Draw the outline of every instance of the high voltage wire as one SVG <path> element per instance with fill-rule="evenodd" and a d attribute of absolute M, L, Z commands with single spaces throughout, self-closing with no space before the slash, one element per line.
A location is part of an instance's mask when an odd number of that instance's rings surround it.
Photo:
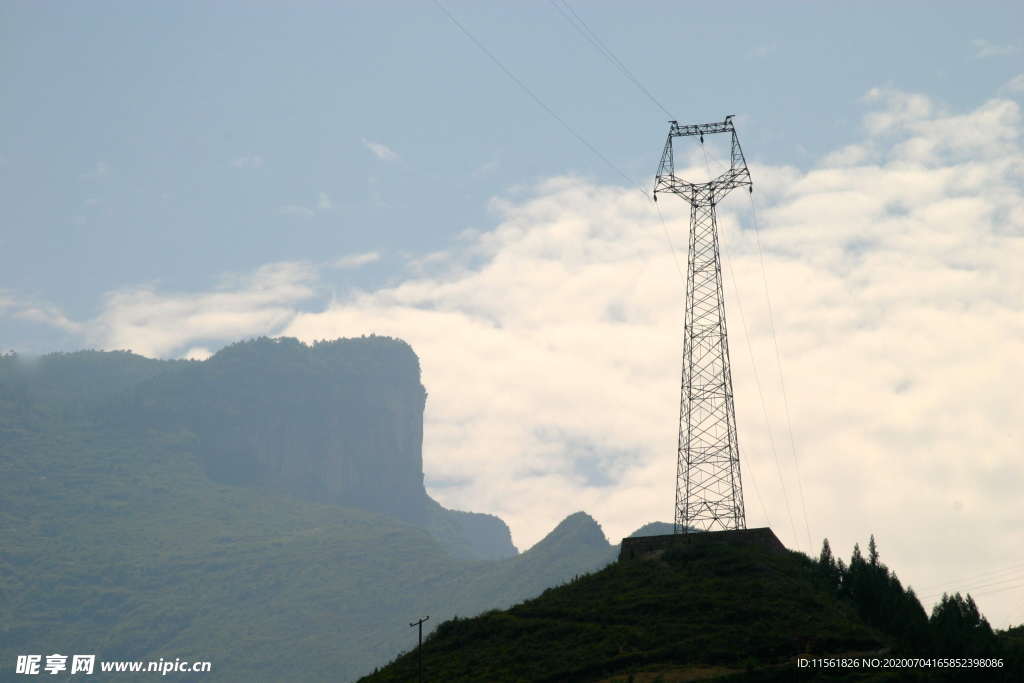
<path fill-rule="evenodd" d="M 1013 585 L 994 588 L 992 587 L 983 587 L 980 589 L 973 589 L 961 591 L 961 595 L 968 594 L 972 597 L 992 595 L 1005 592 L 1024 589 L 1024 581 Z M 919 599 L 922 603 L 928 602 L 932 602 L 944 595 L 952 595 L 948 591 L 946 592 L 933 594 Z"/>
<path fill-rule="evenodd" d="M 674 117 L 635 76 L 622 61 L 617 58 L 614 54 L 587 25 L 566 0 L 561 0 L 561 6 L 558 0 L 551 0 L 551 3 L 574 29 L 575 29 L 615 66 L 642 92 L 660 109 L 671 119 Z M 571 17 L 563 10 L 562 5 L 571 13 Z"/>
<path fill-rule="evenodd" d="M 953 583 L 959 583 L 967 581 L 971 581 L 982 580 L 987 581 L 999 575 L 1014 572 L 1020 572 L 1024 575 L 1024 563 L 1018 563 L 1004 567 L 990 570 L 948 581 L 937 582 L 925 585 L 923 590 L 931 591 L 936 588 Z"/>
<path fill-rule="evenodd" d="M 632 72 L 600 39 L 566 0 L 550 0 L 552 4 L 565 20 L 615 66 L 642 92 L 660 109 L 669 117 L 674 117 L 635 76 Z M 765 419 L 768 424 L 768 417 L 764 397 L 755 363 L 738 289 L 732 269 L 731 263 L 729 263 L 730 277 L 732 278 L 749 353 Z M 774 439 L 769 424 L 768 429 L 770 443 L 779 473 L 785 503 L 795 540 L 797 535 L 782 474 Z M 683 274 L 670 235 L 667 229 L 663 215 L 655 202 L 661 222 L 670 246 L 677 270 L 682 278 Z M 770 520 L 752 470 L 747 470 L 766 520 L 770 526 Z M 706 149 L 702 143 L 701 147 L 710 176 L 710 166 Z M 571 13 L 571 17 L 562 9 L 563 5 Z M 804 504 L 805 527 L 807 523 L 806 508 Z M 808 549 L 813 548 L 808 534 Z"/>
<path fill-rule="evenodd" d="M 468 38 L 539 106 L 604 163 L 632 186 L 636 186 L 647 199 L 651 198 L 648 192 L 571 126 L 538 96 L 461 23 L 451 13 L 439 0 L 434 0 L 435 4 L 464 35 Z M 774 314 L 767 282 L 767 272 L 763 250 L 760 241 L 759 223 L 756 205 L 751 195 L 750 200 L 756 247 L 758 251 L 769 317 L 769 323 L 778 369 L 787 427 L 789 434 L 809 550 L 813 549 L 791 417 L 774 320 Z M 551 2 L 566 21 L 615 66 L 663 112 L 671 118 L 672 114 L 667 110 L 597 36 L 566 1 L 562 0 L 562 5 L 572 14 L 571 19 L 556 0 Z M 767 422 L 767 412 L 738 290 L 733 270 L 730 262 L 729 269 L 734 289 L 737 293 L 737 302 L 759 394 Z M 1024 583 L 1000 586 L 1019 577 L 984 583 L 974 589 L 978 595 L 986 595 L 1024 588 Z M 654 203 L 678 273 L 684 278 L 676 251 L 659 205 Z M 768 515 L 758 489 L 755 478 L 750 476 L 766 519 Z M 783 493 L 791 524 L 795 529 L 784 484 L 782 481 Z M 778 458 L 769 424 L 769 440 L 779 468 Z M 710 173 L 710 167 L 705 146 L 701 146 Z M 937 594 L 922 598 L 922 602 L 942 595 Z M 1007 570 L 997 570 L 989 573 L 997 575 Z"/>
<path fill-rule="evenodd" d="M 735 295 L 737 307 L 739 313 L 747 349 L 764 418 L 769 440 L 770 447 L 776 467 L 788 519 L 789 519 L 794 540 L 799 548 L 800 544 L 781 467 L 781 462 L 777 451 L 757 366 L 752 349 L 749 330 L 746 321 L 739 288 L 734 274 L 731 259 L 725 259 Z M 706 145 L 700 144 L 708 176 L 713 177 Z M 756 492 L 757 488 L 756 482 L 754 486 Z M 812 551 L 810 544 L 808 552 Z"/>
<path fill-rule="evenodd" d="M 677 268 L 682 278 L 686 279 L 680 267 L 675 248 L 656 202 L 653 202 L 649 191 L 610 160 L 560 116 L 538 96 L 461 23 L 454 16 L 439 0 L 433 0 L 435 5 L 486 55 L 514 82 L 532 99 L 579 141 L 621 177 L 631 186 L 636 187 L 647 200 L 652 202 L 656 207 Z"/>
<path fill-rule="evenodd" d="M 980 583 L 968 584 L 962 587 L 960 591 L 975 593 L 980 595 L 1014 589 L 1020 586 L 1024 586 L 1024 583 L 1014 583 L 1024 581 L 1024 573 L 996 580 L 988 580 Z M 929 599 L 933 599 L 949 592 L 949 591 L 936 592 L 933 588 L 922 600 Z M 1008 583 L 1013 584 L 1009 586 L 1002 586 Z"/>
<path fill-rule="evenodd" d="M 682 281 L 685 282 L 685 276 L 682 271 L 676 252 L 675 248 L 660 208 L 656 202 L 653 202 L 659 216 L 662 227 L 670 246 L 674 263 Z"/>
<path fill-rule="evenodd" d="M 550 107 L 519 78 L 471 32 L 438 0 L 433 0 L 435 4 L 464 35 L 469 39 L 524 92 L 582 144 L 631 185 L 639 189 L 647 200 L 653 199 L 647 190 L 611 161 Z M 554 0 L 552 2 L 566 20 L 586 37 L 603 54 L 611 61 L 642 91 L 664 112 L 671 117 L 671 113 L 657 101 L 632 73 L 596 35 L 566 2 L 565 6 L 580 24 L 578 25 L 565 14 Z M 662 213 L 656 201 L 653 201 L 680 277 L 685 281 L 675 248 Z M 768 516 L 751 470 L 751 479 L 767 521 Z M 787 510 L 789 511 L 788 497 L 783 482 L 783 489 Z M 790 512 L 791 525 L 795 526 Z M 806 509 L 804 505 L 806 526 Z M 705 162 L 707 158 L 705 150 Z"/>
<path fill-rule="evenodd" d="M 752 192 L 748 194 L 751 205 L 751 213 L 756 245 L 760 263 L 769 319 L 769 323 L 779 374 L 780 386 L 783 397 L 783 404 L 791 445 L 800 501 L 804 520 L 808 546 L 808 552 L 813 552 L 813 545 L 810 532 L 805 500 L 798 463 L 794 436 L 781 364 L 781 356 L 775 332 L 774 318 L 768 286 L 765 259 L 760 242 L 757 213 Z M 750 353 L 756 381 L 767 423 L 768 417 L 752 351 Z M 778 459 L 770 425 L 767 425 L 771 447 L 778 466 Z M 711 170 L 706 146 L 702 144 L 706 168 L 710 176 Z M 779 475 L 788 512 L 788 498 L 780 467 Z M 729 267 L 734 287 L 737 291 L 737 303 L 740 298 L 730 262 Z M 721 161 L 716 156 L 716 165 Z M 792 528 L 796 536 L 795 523 Z M 748 351 L 750 349 L 748 336 Z"/>
<path fill-rule="evenodd" d="M 749 331 L 746 321 L 731 263 L 727 262 L 730 276 L 736 296 L 737 308 L 739 313 L 748 352 L 752 365 L 754 376 L 766 422 L 768 422 L 766 406 L 757 371 L 750 342 Z M 768 431 L 771 448 L 782 483 L 781 469 L 770 427 Z M 795 526 L 789 504 L 788 497 L 783 483 L 783 492 L 786 509 L 795 537 Z M 763 510 L 767 521 L 768 517 L 766 510 Z M 754 486 L 757 491 L 757 485 L 755 481 Z M 768 522 L 770 527 L 770 519 Z"/>
<path fill-rule="evenodd" d="M 771 451 L 775 461 L 783 494 L 784 501 L 794 538 L 799 548 L 799 542 L 794 519 L 790 507 L 788 494 L 785 485 L 773 434 L 771 429 L 765 400 L 751 345 L 749 331 L 746 321 L 732 264 L 727 259 L 727 266 L 736 296 L 736 301 L 749 355 L 762 410 L 765 420 Z M 809 552 L 813 549 L 809 546 Z"/>
<path fill-rule="evenodd" d="M 732 266 L 731 259 L 725 259 L 736 297 L 736 301 L 748 353 L 766 425 L 770 446 L 774 459 L 783 495 L 784 503 L 794 539 L 799 547 L 799 542 L 779 459 L 776 448 L 760 380 L 751 344 L 749 331 L 741 301 L 741 297 Z M 700 146 L 709 178 L 714 177 L 711 168 L 707 150 L 704 144 L 700 142 Z M 751 478 L 760 501 L 761 497 L 755 480 Z M 762 500 L 762 507 L 767 521 L 769 519 Z M 752 473 L 752 469 L 748 469 L 748 474 Z"/>
<path fill-rule="evenodd" d="M 807 538 L 809 546 L 813 550 L 805 500 L 799 468 L 795 439 L 792 427 L 787 391 L 785 385 L 781 362 L 781 357 L 775 329 L 773 309 L 767 282 L 767 274 L 765 260 L 759 237 L 758 215 L 752 192 L 749 196 L 751 205 L 755 240 L 760 260 L 769 320 L 769 325 L 776 357 L 783 400 L 783 404 L 792 450 L 793 459 L 804 518 Z"/>
<path fill-rule="evenodd" d="M 462 24 L 452 14 L 439 0 L 433 0 L 435 5 L 486 55 L 515 83 L 532 99 L 551 116 L 557 121 L 571 134 L 607 165 L 632 185 L 638 185 L 628 175 L 606 157 L 533 92 L 530 88 L 511 71 L 480 41 Z"/>

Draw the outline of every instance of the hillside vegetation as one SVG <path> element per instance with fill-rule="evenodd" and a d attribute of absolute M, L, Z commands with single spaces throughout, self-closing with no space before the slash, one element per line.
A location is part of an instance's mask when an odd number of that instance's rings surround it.
<path fill-rule="evenodd" d="M 797 552 L 774 553 L 757 547 L 696 544 L 681 550 L 669 550 L 660 558 L 616 563 L 508 609 L 444 623 L 425 641 L 421 652 L 411 651 L 362 681 L 368 683 L 416 680 L 420 654 L 426 681 L 642 681 L 743 680 L 766 681 L 821 680 L 1020 680 L 1023 649 L 1019 629 L 996 636 L 976 611 L 970 598 L 946 597 L 929 620 L 918 602 L 876 558 L 865 560 L 856 549 L 850 564 L 814 561 Z M 875 671 L 863 668 L 836 672 L 797 668 L 797 657 L 1003 657 L 1005 667 L 983 671 Z"/>
<path fill-rule="evenodd" d="M 46 357 L 29 366 L 10 356 L 0 357 L 0 502 L 0 680 L 15 679 L 12 666 L 18 654 L 81 653 L 104 659 L 157 660 L 211 660 L 214 669 L 202 681 L 275 680 L 348 681 L 385 662 L 410 644 L 409 619 L 420 614 L 433 614 L 431 627 L 454 615 L 475 615 L 488 608 L 508 606 L 579 574 L 606 565 L 616 554 L 592 519 L 578 514 L 564 521 L 546 540 L 524 553 L 496 560 L 470 560 L 468 539 L 452 526 L 448 544 L 435 537 L 429 525 L 417 525 L 396 516 L 323 501 L 309 501 L 276 486 L 219 482 L 209 474 L 210 447 L 192 420 L 156 413 L 158 392 L 170 376 L 177 391 L 190 384 L 173 373 L 198 373 L 204 363 L 151 361 L 131 354 L 87 352 Z M 219 379 L 227 383 L 268 363 L 281 348 L 268 340 L 239 349 L 250 359 Z M 240 398 L 220 403 L 225 414 L 246 404 Z M 430 512 L 451 525 L 452 517 L 436 503 Z M 266 389 L 260 399 L 273 409 L 273 391 Z M 390 341 L 364 342 L 363 354 Z M 224 386 L 209 396 L 242 392 Z M 467 548 L 463 554 L 452 550 L 456 540 Z M 337 407 L 325 405 L 321 414 L 332 414 Z"/>

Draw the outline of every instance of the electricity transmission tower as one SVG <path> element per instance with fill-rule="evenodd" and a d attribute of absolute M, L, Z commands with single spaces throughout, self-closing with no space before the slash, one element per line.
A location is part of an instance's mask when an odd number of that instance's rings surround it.
<path fill-rule="evenodd" d="M 707 531 L 746 528 L 726 321 L 716 213 L 716 206 L 733 188 L 748 187 L 752 192 L 752 182 L 730 115 L 722 122 L 688 125 L 672 122 L 655 181 L 654 200 L 659 192 L 671 192 L 685 199 L 691 205 L 685 306 L 681 398 L 674 521 L 674 533 L 687 533 L 692 529 Z M 675 138 L 698 136 L 702 145 L 705 135 L 731 134 L 730 168 L 716 178 L 703 183 L 688 183 L 674 174 L 673 143 Z"/>

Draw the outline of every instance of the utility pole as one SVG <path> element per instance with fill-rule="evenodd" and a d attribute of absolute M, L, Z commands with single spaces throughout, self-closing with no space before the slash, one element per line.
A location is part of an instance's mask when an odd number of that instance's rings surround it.
<path fill-rule="evenodd" d="M 683 198 L 690 204 L 690 220 L 684 325 L 684 332 L 674 525 L 675 534 L 686 534 L 692 529 L 707 531 L 746 528 L 741 479 L 737 433 L 727 334 L 720 252 L 717 229 L 716 206 L 733 188 L 746 187 L 752 192 L 752 181 L 730 115 L 721 122 L 685 125 L 672 121 L 655 182 L 654 201 L 659 192 L 670 192 Z M 703 183 L 689 183 L 674 175 L 673 139 L 697 136 L 704 145 L 704 135 L 731 134 L 730 168 L 718 177 Z"/>
<path fill-rule="evenodd" d="M 415 622 L 410 623 L 410 627 L 418 627 L 418 646 L 417 650 L 418 656 L 418 679 L 420 683 L 423 681 L 422 656 L 422 624 L 430 618 L 429 616 L 422 617 Z"/>

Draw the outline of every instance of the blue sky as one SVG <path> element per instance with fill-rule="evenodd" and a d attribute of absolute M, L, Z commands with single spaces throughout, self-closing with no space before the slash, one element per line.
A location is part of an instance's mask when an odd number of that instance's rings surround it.
<path fill-rule="evenodd" d="M 387 281 L 401 273 L 405 255 L 443 249 L 459 231 L 494 226 L 487 199 L 555 175 L 574 173 L 599 182 L 624 182 L 501 73 L 431 2 L 344 3 L 93 3 L 7 2 L 0 9 L 5 105 L 2 109 L 0 286 L 8 295 L 48 303 L 75 319 L 97 315 L 105 292 L 146 282 L 181 291 L 207 288 L 227 272 L 242 272 L 271 261 L 339 258 L 349 253 L 379 252 L 380 263 L 336 277 L 338 289 Z M 958 108 L 989 95 L 1019 71 L 1021 10 L 1016 3 L 783 3 L 672 3 L 579 3 L 572 7 L 678 120 L 703 122 L 736 112 L 749 159 L 806 166 L 823 153 L 857 138 L 858 100 L 870 87 L 885 85 L 927 93 Z M 665 115 L 576 32 L 552 3 L 452 3 L 449 10 L 563 118 L 637 182 L 649 182 L 665 132 Z M 5 345 L 24 351 L 48 351 L 78 345 L 47 327 L 8 317 L 0 320 Z M 376 158 L 366 141 L 394 152 L 392 161 Z"/>
<path fill-rule="evenodd" d="M 564 4 L 444 2 L 444 6 L 549 107 L 612 163 L 607 165 L 509 79 L 432 1 L 416 3 L 4 3 L 0 8 L 0 42 L 4 100 L 0 119 L 0 348 L 32 353 L 83 348 L 128 348 L 150 356 L 202 358 L 240 337 L 287 334 L 306 340 L 377 332 L 407 339 L 421 357 L 428 400 L 424 448 L 427 487 L 445 505 L 501 515 L 523 549 L 579 508 L 594 514 L 612 540 L 654 519 L 670 519 L 678 400 L 681 284 L 664 231 L 685 245 L 687 208 L 662 200 L 665 228 L 636 186 L 650 184 L 667 131 L 666 115 L 572 28 Z M 825 534 L 842 553 L 876 532 L 884 559 L 914 586 L 970 590 L 970 577 L 1024 563 L 1021 379 L 1024 375 L 1024 166 L 1021 103 L 1024 92 L 1024 11 L 1019 3 L 575 3 L 570 6 L 664 106 L 683 122 L 706 122 L 734 113 L 756 188 L 753 200 L 736 194 L 720 207 L 730 336 L 749 525 L 771 525 L 789 547 L 814 550 Z M 995 624 L 1024 622 L 1024 593 L 1010 590 L 977 594 Z M 695 146 L 677 165 L 699 176 L 703 162 Z"/>

